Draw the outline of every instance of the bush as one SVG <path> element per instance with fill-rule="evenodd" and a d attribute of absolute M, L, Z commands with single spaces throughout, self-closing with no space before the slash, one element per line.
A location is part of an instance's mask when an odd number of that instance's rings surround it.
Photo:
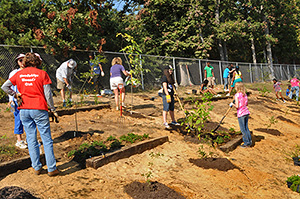
<path fill-rule="evenodd" d="M 1 89 L 0 90 L 0 103 L 6 102 L 8 101 L 7 97 L 8 99 L 8 95 Z M 3 84 L 6 80 L 0 77 L 0 84 L 2 87 Z"/>

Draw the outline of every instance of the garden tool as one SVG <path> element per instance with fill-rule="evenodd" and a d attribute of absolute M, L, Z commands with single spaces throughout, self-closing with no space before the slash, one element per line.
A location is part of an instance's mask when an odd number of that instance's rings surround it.
<path fill-rule="evenodd" d="M 118 88 L 120 92 L 120 102 L 119 100 L 120 108 L 120 122 L 122 122 L 123 124 L 124 120 L 124 117 L 122 115 L 122 88 L 124 88 L 124 86 L 121 82 L 119 85 L 118 83 Z"/>
<path fill-rule="evenodd" d="M 174 91 L 174 95 L 177 99 L 181 108 L 185 115 L 186 120 L 187 118 L 187 116 L 183 106 L 179 97 L 176 90 L 174 85 L 173 84 Z M 189 124 L 188 123 L 188 128 L 191 130 L 195 130 L 191 128 Z"/>
<path fill-rule="evenodd" d="M 229 112 L 232 106 L 230 106 L 220 121 L 218 125 L 212 132 L 216 132 L 216 131 L 220 126 L 222 122 Z"/>

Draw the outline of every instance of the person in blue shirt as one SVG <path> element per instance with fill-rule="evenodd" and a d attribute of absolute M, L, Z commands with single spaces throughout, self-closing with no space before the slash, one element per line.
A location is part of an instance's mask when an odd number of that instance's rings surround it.
<path fill-rule="evenodd" d="M 94 55 L 91 53 L 89 56 L 90 60 L 89 62 L 91 69 L 93 77 L 92 76 L 89 82 L 92 80 L 93 80 L 93 84 L 95 85 L 96 91 L 99 93 L 97 94 L 101 94 L 101 89 L 103 89 L 104 88 L 102 84 L 101 83 L 100 79 L 100 75 L 103 77 L 105 75 L 103 71 L 101 63 L 93 63 Z"/>
<path fill-rule="evenodd" d="M 229 65 L 228 68 L 227 66 L 223 73 L 224 83 L 224 89 L 225 93 L 227 91 L 228 93 L 229 89 L 229 83 L 228 85 L 229 81 L 229 75 L 233 73 L 235 71 L 231 68 L 233 68 L 232 65 L 233 64 Z"/>

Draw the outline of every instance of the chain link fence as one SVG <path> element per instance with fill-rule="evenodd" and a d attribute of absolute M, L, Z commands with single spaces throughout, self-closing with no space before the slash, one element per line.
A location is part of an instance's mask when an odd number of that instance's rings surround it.
<path fill-rule="evenodd" d="M 142 64 L 144 68 L 148 69 L 152 71 L 141 75 L 142 79 L 142 89 L 150 89 L 159 87 L 163 69 L 168 65 L 172 65 L 174 69 L 175 80 L 179 86 L 196 85 L 200 85 L 204 78 L 204 68 L 209 61 L 212 67 L 213 66 L 216 80 L 216 84 L 223 84 L 223 70 L 232 63 L 234 67 L 238 65 L 243 76 L 243 81 L 247 83 L 260 82 L 269 81 L 271 72 L 266 63 L 252 64 L 254 63 L 229 62 L 225 62 L 213 60 L 189 59 L 189 58 L 141 55 L 141 57 L 144 61 Z M 78 90 L 79 90 L 84 84 L 87 90 L 92 91 L 94 85 L 85 83 L 86 79 L 80 77 L 81 74 L 90 70 L 89 61 L 88 63 L 90 53 L 98 54 L 98 52 L 74 50 L 76 51 L 69 51 L 68 57 L 47 54 L 43 48 L 39 47 L 33 47 L 29 48 L 18 46 L 12 46 L 0 45 L 0 79 L 5 80 L 8 78 L 9 74 L 17 65 L 15 59 L 19 53 L 34 52 L 39 53 L 43 59 L 42 68 L 44 70 L 48 73 L 52 81 L 52 86 L 55 91 L 56 87 L 56 76 L 55 78 L 56 69 L 65 61 L 71 58 L 75 60 L 78 64 L 77 71 L 77 78 L 73 79 L 74 83 L 73 87 Z M 126 70 L 130 70 L 130 66 L 127 54 L 116 52 L 104 52 L 103 54 L 108 62 L 103 64 L 103 68 L 105 76 L 101 78 L 101 84 L 105 89 L 109 89 L 109 81 L 111 62 L 114 57 L 121 57 L 124 66 Z M 300 65 L 284 64 L 274 64 L 274 75 L 279 80 L 288 80 L 300 73 Z"/>

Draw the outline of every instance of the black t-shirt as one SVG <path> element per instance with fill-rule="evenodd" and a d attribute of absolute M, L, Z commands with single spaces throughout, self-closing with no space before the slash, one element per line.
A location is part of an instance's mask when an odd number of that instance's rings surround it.
<path fill-rule="evenodd" d="M 167 83 L 167 87 L 169 94 L 169 95 L 173 95 L 174 93 L 173 86 L 174 85 L 170 84 L 169 83 L 166 76 L 164 75 L 161 80 L 162 85 L 165 81 Z M 164 89 L 163 92 L 165 95 Z"/>

